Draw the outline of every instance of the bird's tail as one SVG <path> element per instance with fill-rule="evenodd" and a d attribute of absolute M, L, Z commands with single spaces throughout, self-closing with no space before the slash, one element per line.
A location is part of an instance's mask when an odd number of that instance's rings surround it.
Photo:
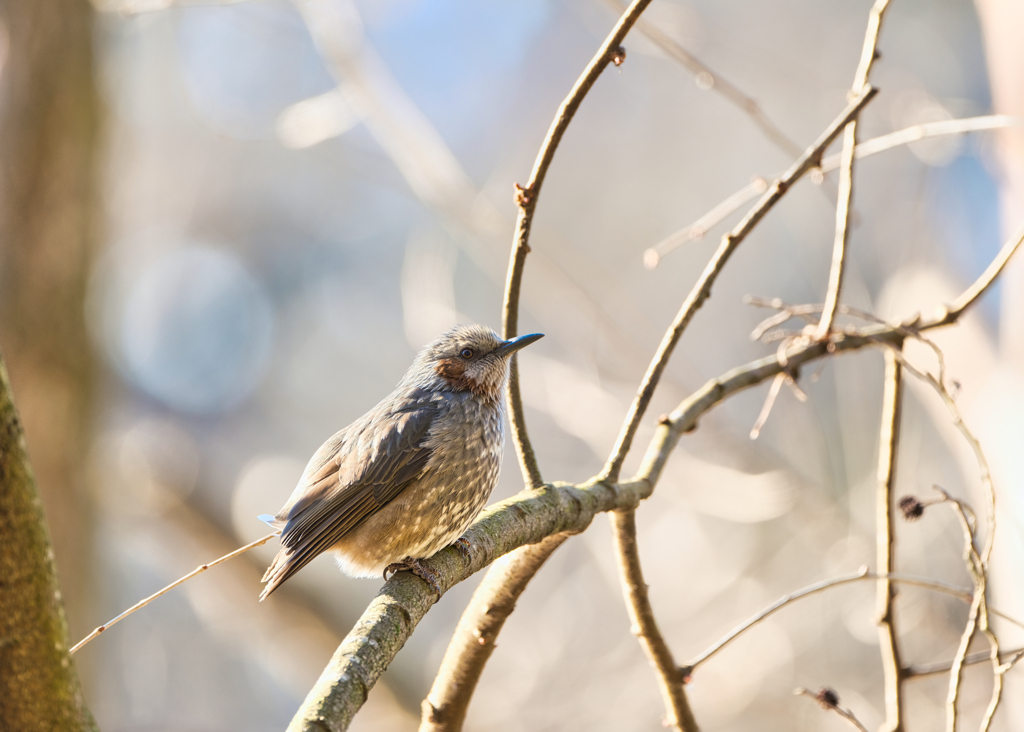
<path fill-rule="evenodd" d="M 261 602 L 275 590 L 286 577 L 284 573 L 288 565 L 287 556 L 288 552 L 287 548 L 282 548 L 266 571 L 261 580 L 262 583 L 268 583 L 261 593 L 259 598 Z M 258 515 L 259 519 L 280 533 L 283 529 L 286 521 L 281 518 L 266 514 Z"/>

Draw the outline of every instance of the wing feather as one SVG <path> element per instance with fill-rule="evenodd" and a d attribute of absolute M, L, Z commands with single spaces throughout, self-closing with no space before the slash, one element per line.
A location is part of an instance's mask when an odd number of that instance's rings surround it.
<path fill-rule="evenodd" d="M 283 526 L 281 537 L 282 548 L 262 580 L 268 584 L 261 595 L 261 600 L 292 575 L 321 553 L 327 550 L 363 521 L 397 496 L 424 471 L 432 453 L 427 439 L 438 412 L 437 402 L 425 394 L 406 394 L 400 409 L 376 409 L 329 439 L 312 458 L 290 502 L 276 517 Z"/>

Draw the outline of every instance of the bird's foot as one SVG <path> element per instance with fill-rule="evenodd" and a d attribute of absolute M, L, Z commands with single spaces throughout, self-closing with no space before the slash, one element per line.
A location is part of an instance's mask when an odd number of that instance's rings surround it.
<path fill-rule="evenodd" d="M 384 571 L 384 576 L 385 582 L 389 577 L 389 573 L 392 575 L 400 571 L 409 571 L 424 580 L 438 595 L 442 594 L 437 579 L 437 574 L 423 564 L 420 559 L 407 557 L 400 562 L 389 564 Z"/>
<path fill-rule="evenodd" d="M 472 562 L 473 557 L 472 546 L 468 539 L 464 537 L 460 537 L 452 544 L 466 560 L 468 562 Z"/>

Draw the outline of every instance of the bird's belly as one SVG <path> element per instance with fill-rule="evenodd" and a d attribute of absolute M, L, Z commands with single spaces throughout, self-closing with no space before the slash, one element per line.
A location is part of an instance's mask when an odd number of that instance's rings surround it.
<path fill-rule="evenodd" d="M 356 577 L 380 577 L 388 565 L 410 558 L 419 559 L 427 558 L 449 545 L 462 535 L 483 508 L 497 481 L 501 459 L 486 450 L 478 459 L 451 465 L 444 472 L 428 473 L 410 485 L 397 497 L 370 517 L 331 548 L 342 571 Z"/>

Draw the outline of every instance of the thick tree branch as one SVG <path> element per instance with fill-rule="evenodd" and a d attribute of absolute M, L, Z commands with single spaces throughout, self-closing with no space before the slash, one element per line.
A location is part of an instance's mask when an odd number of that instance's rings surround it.
<path fill-rule="evenodd" d="M 491 567 L 462 615 L 427 698 L 423 701 L 420 732 L 457 732 L 462 729 L 468 706 L 484 668 L 495 648 L 497 637 L 529 582 L 554 551 L 569 538 L 570 534 L 557 534 L 546 538 L 539 543 L 521 547 L 497 560 Z"/>
<path fill-rule="evenodd" d="M 508 339 L 518 334 L 519 297 L 526 257 L 530 250 L 528 242 L 533 218 L 541 188 L 559 143 L 581 103 L 607 65 L 616 59 L 621 63 L 620 44 L 651 0 L 635 0 L 621 17 L 559 108 L 538 154 L 529 180 L 525 187 L 518 186 L 516 199 L 519 207 L 506 284 L 503 306 L 503 336 Z M 535 489 L 544 484 L 526 429 L 518 378 L 516 359 L 513 359 L 508 391 L 512 435 L 526 484 Z"/>
<path fill-rule="evenodd" d="M 662 340 L 630 408 L 610 457 L 601 474 L 603 480 L 616 481 L 636 431 L 670 357 L 683 332 L 695 313 L 710 296 L 712 286 L 731 255 L 764 216 L 807 171 L 819 164 L 824 151 L 849 121 L 854 118 L 873 97 L 877 90 L 868 87 L 853 100 L 794 165 L 768 189 L 760 201 L 730 233 L 724 236 L 719 247 L 694 286 Z"/>

